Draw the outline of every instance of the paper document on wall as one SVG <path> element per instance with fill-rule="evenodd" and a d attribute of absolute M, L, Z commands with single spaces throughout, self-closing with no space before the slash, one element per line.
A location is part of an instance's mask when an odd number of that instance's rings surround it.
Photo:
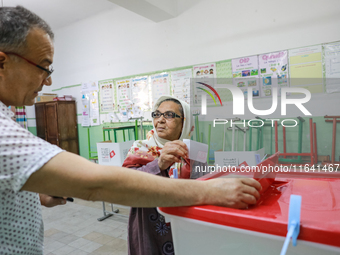
<path fill-rule="evenodd" d="M 100 125 L 99 107 L 98 104 L 98 91 L 96 90 L 97 91 L 92 91 L 90 94 L 90 122 L 91 126 L 95 126 Z"/>
<path fill-rule="evenodd" d="M 248 88 L 251 88 L 253 98 L 260 98 L 260 84 L 258 70 L 258 56 L 250 56 L 248 57 L 239 58 L 235 59 L 232 59 L 233 84 L 234 85 L 241 89 L 245 97 L 248 98 Z"/>
<path fill-rule="evenodd" d="M 88 127 L 89 125 L 90 127 L 90 117 L 89 119 L 90 113 L 90 108 L 89 103 L 90 105 L 89 96 L 87 93 L 83 93 L 82 96 L 82 126 Z"/>
<path fill-rule="evenodd" d="M 81 88 L 83 89 L 81 90 L 82 96 L 82 114 L 83 118 L 82 122 L 82 126 L 95 126 L 100 125 L 100 119 L 98 101 L 98 86 L 97 82 L 83 82 Z"/>
<path fill-rule="evenodd" d="M 123 109 L 131 108 L 132 107 L 131 94 L 132 85 L 131 83 L 131 79 L 125 79 L 121 80 L 118 80 L 116 83 L 116 88 L 118 101 L 118 105 L 115 109 L 116 112 L 116 110 L 120 111 L 121 107 Z"/>
<path fill-rule="evenodd" d="M 114 98 L 114 83 L 113 79 L 108 79 L 110 80 L 106 80 L 100 81 L 98 82 L 100 94 L 100 112 L 110 112 L 114 110 L 115 101 Z"/>
<path fill-rule="evenodd" d="M 151 90 L 149 91 L 150 86 L 149 85 L 149 80 L 148 76 L 144 76 L 140 77 L 132 78 L 131 81 L 132 88 L 131 89 L 131 100 L 134 104 L 136 106 L 140 107 L 142 111 L 149 111 L 151 108 L 150 104 L 151 102 L 150 98 Z"/>
<path fill-rule="evenodd" d="M 196 106 L 200 106 L 200 100 L 201 96 L 207 94 L 211 89 L 212 88 L 214 89 L 216 85 L 216 63 L 209 63 L 207 64 L 199 65 L 193 67 L 193 77 L 192 81 L 194 85 L 193 88 L 193 92 L 192 96 L 197 95 L 197 96 L 193 101 L 194 105 Z M 207 105 L 216 105 L 216 100 L 218 100 L 218 98 L 216 94 L 212 94 L 212 97 L 207 97 Z"/>
<path fill-rule="evenodd" d="M 259 70 L 261 89 L 261 97 L 272 97 L 274 87 L 278 89 L 278 95 L 280 95 L 280 87 L 289 87 L 288 70 L 288 51 L 279 51 L 281 52 L 276 52 L 264 54 L 259 55 Z"/>
<path fill-rule="evenodd" d="M 151 88 L 152 96 L 151 105 L 153 105 L 157 102 L 158 98 L 164 95 L 168 95 L 170 94 L 169 85 L 169 74 L 167 73 L 161 73 L 159 74 L 150 76 L 151 80 Z"/>
<path fill-rule="evenodd" d="M 340 92 L 340 42 L 336 42 L 338 43 L 333 43 L 325 44 L 324 47 L 325 73 L 326 79 L 326 89 L 327 93 L 329 93 Z"/>
<path fill-rule="evenodd" d="M 192 69 L 184 69 L 186 70 L 182 70 L 171 72 L 172 90 L 172 95 L 181 100 L 186 102 L 186 103 L 190 104 L 190 80 L 192 77 Z M 197 94 L 196 96 L 196 102 L 197 100 Z"/>
<path fill-rule="evenodd" d="M 317 45 L 289 50 L 289 62 L 290 84 L 291 87 L 295 87 L 304 88 L 308 90 L 312 93 L 322 93 L 324 88 L 323 87 L 322 59 L 322 49 L 321 45 Z"/>

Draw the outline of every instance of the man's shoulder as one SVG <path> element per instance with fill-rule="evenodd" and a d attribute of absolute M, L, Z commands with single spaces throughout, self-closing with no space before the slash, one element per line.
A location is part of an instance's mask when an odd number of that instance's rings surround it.
<path fill-rule="evenodd" d="M 4 103 L 0 101 L 0 115 L 4 115 L 2 116 L 7 117 L 11 119 L 12 116 L 13 118 L 14 114 Z"/>
<path fill-rule="evenodd" d="M 11 119 L 11 116 L 2 112 L 0 108 L 0 126 L 5 126 L 3 125 L 10 126 L 16 126 L 17 123 Z"/>
<path fill-rule="evenodd" d="M 40 139 L 34 135 L 26 129 L 22 127 L 16 122 L 13 120 L 7 115 L 1 112 L 0 113 L 0 138 L 7 138 L 11 140 L 19 138 L 24 139 L 22 138 L 29 139 Z"/>

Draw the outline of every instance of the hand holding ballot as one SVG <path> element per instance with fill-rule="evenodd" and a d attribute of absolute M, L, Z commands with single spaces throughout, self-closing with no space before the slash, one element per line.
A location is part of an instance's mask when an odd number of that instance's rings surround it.
<path fill-rule="evenodd" d="M 208 145 L 206 144 L 190 140 L 191 139 L 183 139 L 183 142 L 186 144 L 189 151 L 189 159 L 199 161 L 197 162 L 206 163 L 207 161 L 208 149 Z"/>
<path fill-rule="evenodd" d="M 160 156 L 158 160 L 158 165 L 161 170 L 164 170 L 171 166 L 173 163 L 177 162 L 181 162 L 181 158 L 185 158 L 184 159 L 188 157 L 188 149 L 185 143 L 179 140 L 174 140 L 176 141 L 166 142 L 161 152 Z"/>

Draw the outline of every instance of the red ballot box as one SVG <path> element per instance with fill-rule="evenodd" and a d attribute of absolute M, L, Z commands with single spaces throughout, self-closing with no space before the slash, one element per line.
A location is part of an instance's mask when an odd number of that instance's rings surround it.
<path fill-rule="evenodd" d="M 215 255 L 234 254 L 280 254 L 287 233 L 289 206 L 291 194 L 302 196 L 300 227 L 300 231 L 295 248 L 290 242 L 287 254 L 340 254 L 340 173 L 331 174 L 328 178 L 321 178 L 317 175 L 311 174 L 307 176 L 296 173 L 276 173 L 275 179 L 267 177 L 274 173 L 262 173 L 253 177 L 258 179 L 263 187 L 261 198 L 258 203 L 244 210 L 234 209 L 208 205 L 202 206 L 158 208 L 159 212 L 165 216 L 166 220 L 171 222 L 175 254 L 179 255 L 196 254 L 211 254 Z M 201 179 L 224 178 L 234 174 L 229 172 L 206 175 Z M 275 164 L 276 159 L 269 158 L 272 162 L 267 161 L 262 163 Z M 249 178 L 249 173 L 243 175 Z"/>

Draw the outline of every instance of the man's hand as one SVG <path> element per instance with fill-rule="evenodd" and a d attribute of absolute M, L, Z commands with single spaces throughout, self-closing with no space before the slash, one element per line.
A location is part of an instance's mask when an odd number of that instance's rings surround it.
<path fill-rule="evenodd" d="M 185 143 L 179 140 L 175 140 L 177 141 L 173 141 L 165 143 L 164 147 L 162 148 L 160 156 L 158 160 L 158 165 L 161 170 L 164 170 L 171 166 L 173 163 L 177 162 L 181 162 L 181 157 L 184 158 L 188 157 L 188 149 Z"/>
<path fill-rule="evenodd" d="M 262 189 L 261 184 L 257 181 L 253 179 L 249 178 L 218 178 L 216 179 L 204 181 L 210 184 L 208 188 L 211 191 L 207 190 L 206 204 L 211 204 L 240 209 L 247 209 L 248 205 L 255 204 L 260 197 L 259 191 Z"/>
<path fill-rule="evenodd" d="M 66 197 L 62 198 L 57 198 L 47 195 L 43 194 L 39 194 L 40 199 L 41 203 L 41 205 L 48 207 L 53 207 L 58 205 L 62 205 L 66 204 Z"/>

